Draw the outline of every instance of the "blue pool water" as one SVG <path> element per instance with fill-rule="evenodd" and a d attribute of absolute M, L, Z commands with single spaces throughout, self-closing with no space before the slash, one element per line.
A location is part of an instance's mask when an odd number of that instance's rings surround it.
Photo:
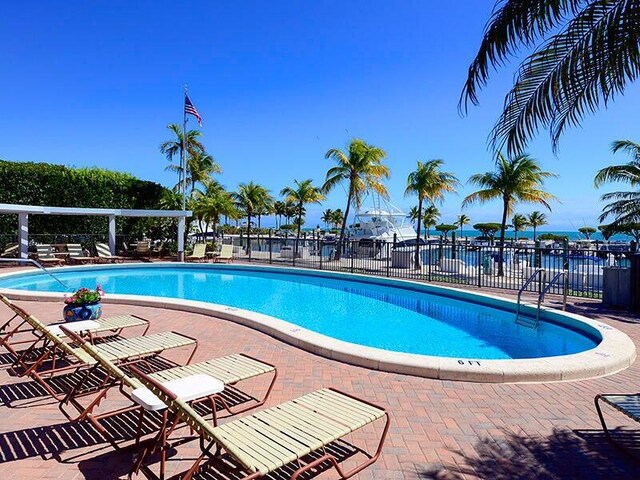
<path fill-rule="evenodd" d="M 315 276 L 309 272 L 294 273 L 242 268 L 190 267 L 163 266 L 137 268 L 95 268 L 72 271 L 55 271 L 56 276 L 73 289 L 101 284 L 107 293 L 147 295 L 205 301 L 255 311 L 276 317 L 316 332 L 349 342 L 395 351 L 447 357 L 485 359 L 531 358 L 571 354 L 594 348 L 600 340 L 550 322 L 542 322 L 537 330 L 515 325 L 513 312 L 461 300 L 409 289 L 348 279 Z M 60 291 L 62 286 L 49 277 L 39 273 L 0 279 L 0 287 L 38 291 Z"/>

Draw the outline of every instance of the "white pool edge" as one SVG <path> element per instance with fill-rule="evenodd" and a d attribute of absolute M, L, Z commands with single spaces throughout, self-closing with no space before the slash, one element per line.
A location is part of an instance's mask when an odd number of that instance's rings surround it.
<path fill-rule="evenodd" d="M 636 359 L 636 348 L 632 340 L 624 333 L 602 322 L 570 313 L 542 307 L 541 318 L 553 317 L 555 322 L 583 331 L 592 328 L 602 336 L 602 341 L 595 348 L 576 354 L 544 358 L 497 360 L 439 357 L 390 351 L 346 342 L 314 332 L 291 323 L 268 315 L 233 307 L 205 302 L 161 297 L 107 294 L 102 303 L 137 305 L 176 310 L 212 316 L 234 322 L 262 332 L 287 343 L 330 359 L 375 370 L 439 379 L 494 383 L 516 383 L 562 381 L 585 379 L 609 375 L 628 368 Z M 226 269 L 271 270 L 280 272 L 339 278 L 349 278 L 381 285 L 403 286 L 429 292 L 504 308 L 515 309 L 515 301 L 492 295 L 406 280 L 390 279 L 357 274 L 320 271 L 276 266 L 189 264 L 188 267 Z M 64 294 L 56 292 L 38 292 L 10 289 L 0 289 L 2 293 L 16 300 L 60 301 Z M 165 262 L 160 264 L 99 265 L 100 268 L 140 268 L 177 266 L 184 265 Z M 54 271 L 66 271 L 97 267 L 87 266 L 63 267 Z M 0 278 L 25 274 L 25 270 L 0 274 Z M 535 308 L 525 305 L 523 311 L 535 312 Z M 31 268 L 26 274 L 35 273 Z"/>

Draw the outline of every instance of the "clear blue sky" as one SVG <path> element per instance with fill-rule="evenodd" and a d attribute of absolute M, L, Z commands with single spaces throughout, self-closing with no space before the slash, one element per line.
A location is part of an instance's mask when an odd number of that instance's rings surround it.
<path fill-rule="evenodd" d="M 0 20 L 0 159 L 47 162 L 79 166 L 95 166 L 123 171 L 172 187 L 176 180 L 164 168 L 167 163 L 157 148 L 168 136 L 166 124 L 182 120 L 182 85 L 188 83 L 193 102 L 204 118 L 204 143 L 223 168 L 222 183 L 232 190 L 242 181 L 256 180 L 276 193 L 295 179 L 311 178 L 320 184 L 330 163 L 323 155 L 330 147 L 344 147 L 352 136 L 386 149 L 392 176 L 388 186 L 395 203 L 408 210 L 415 199 L 402 197 L 407 175 L 417 161 L 440 157 L 462 181 L 493 166 L 485 141 L 512 80 L 515 63 L 497 73 L 481 97 L 482 104 L 463 119 L 457 113 L 457 103 L 469 62 L 478 48 L 482 30 L 493 6 L 493 0 L 471 0 L 455 2 L 407 1 L 321 1 L 314 2 L 288 1 L 209 2 L 123 1 L 5 2 Z M 638 88 L 634 85 L 622 99 L 563 136 L 558 157 L 552 155 L 547 132 L 542 132 L 528 151 L 548 169 L 561 175 L 548 183 L 548 189 L 563 202 L 554 206 L 549 229 L 573 229 L 585 224 L 594 226 L 602 206 L 592 185 L 594 173 L 607 164 L 627 162 L 627 157 L 610 155 L 609 146 L 613 139 L 637 139 Z M 443 221 L 450 223 L 460 211 L 461 199 L 473 190 L 466 185 L 442 204 Z M 498 203 L 466 209 L 473 222 L 499 220 L 500 207 Z M 336 190 L 322 206 L 309 208 L 309 224 L 316 224 L 323 208 L 344 208 L 345 193 Z M 540 207 L 523 205 L 517 210 L 525 214 Z"/>

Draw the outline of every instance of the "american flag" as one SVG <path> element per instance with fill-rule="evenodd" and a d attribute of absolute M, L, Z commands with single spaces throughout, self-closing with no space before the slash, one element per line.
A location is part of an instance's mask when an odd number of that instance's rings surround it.
<path fill-rule="evenodd" d="M 185 114 L 190 114 L 196 117 L 197 120 L 199 125 L 202 126 L 202 118 L 189 98 L 185 93 L 185 103 L 184 110 Z"/>

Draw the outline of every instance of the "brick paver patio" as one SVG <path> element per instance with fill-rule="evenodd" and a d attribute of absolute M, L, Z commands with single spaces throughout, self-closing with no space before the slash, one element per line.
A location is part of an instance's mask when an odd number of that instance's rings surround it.
<path fill-rule="evenodd" d="M 378 463 L 358 475 L 358 479 L 460 479 L 464 478 L 507 479 L 640 478 L 640 464 L 610 446 L 604 439 L 593 406 L 593 396 L 600 392 L 640 392 L 640 363 L 610 377 L 564 383 L 499 385 L 442 381 L 385 373 L 347 365 L 308 353 L 246 327 L 211 317 L 152 308 L 105 305 L 106 315 L 132 312 L 153 321 L 150 333 L 165 330 L 182 331 L 199 339 L 200 345 L 194 362 L 236 352 L 244 352 L 277 365 L 280 375 L 267 407 L 322 387 L 331 386 L 368 398 L 389 408 L 392 416 L 392 426 L 383 455 Z M 68 424 L 53 400 L 30 393 L 30 381 L 10 376 L 5 368 L 0 368 L 0 479 L 83 479 L 98 480 L 125 478 L 131 464 L 131 452 L 118 453 L 86 424 Z M 637 344 L 640 339 L 640 318 L 603 310 L 595 303 L 576 299 L 571 309 L 600 319 L 629 334 Z M 176 478 L 189 467 L 199 450 L 196 441 L 180 445 L 171 452 L 168 473 Z M 56 321 L 62 306 L 58 302 L 16 302 L 43 320 Z M 627 425 L 623 433 L 630 439 L 634 432 L 639 446 L 637 425 L 630 424 L 620 413 L 608 417 L 614 425 Z M 377 428 L 353 435 L 353 441 L 375 446 Z M 327 471 L 318 478 L 336 478 L 335 472 Z M 0 309 L 1 318 L 6 318 L 10 312 L 3 305 Z M 206 478 L 233 478 L 225 475 L 210 475 Z"/>

